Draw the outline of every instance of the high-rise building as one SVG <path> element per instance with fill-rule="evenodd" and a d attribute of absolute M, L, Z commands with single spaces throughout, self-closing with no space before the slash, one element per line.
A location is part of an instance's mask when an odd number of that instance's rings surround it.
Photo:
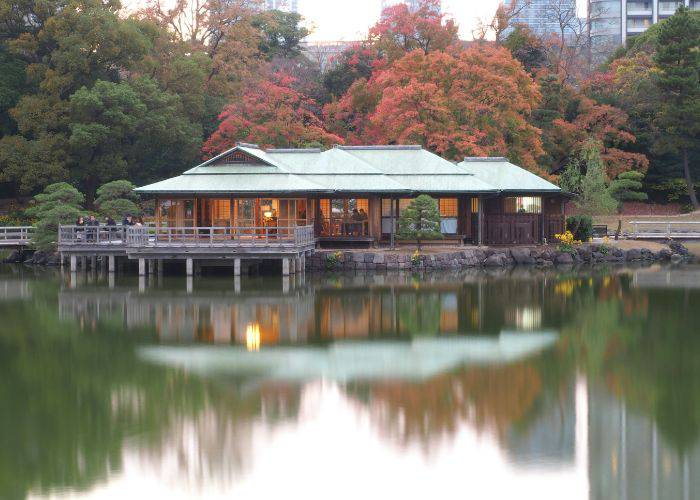
<path fill-rule="evenodd" d="M 599 61 L 607 56 L 616 48 L 626 43 L 627 39 L 645 31 L 648 27 L 674 14 L 677 8 L 683 5 L 695 10 L 700 10 L 700 0 L 675 0 L 671 1 L 657 0 L 588 0 L 589 23 L 592 51 L 594 59 Z"/>
<path fill-rule="evenodd" d="M 416 11 L 420 6 L 421 0 L 381 0 L 381 9 L 382 11 L 388 7 L 401 3 L 403 3 L 407 5 L 411 11 Z M 438 5 L 438 11 L 441 11 L 440 1 Z"/>
<path fill-rule="evenodd" d="M 538 35 L 548 35 L 552 33 L 559 33 L 562 24 L 573 25 L 571 21 L 577 18 L 576 0 L 503 0 L 503 4 L 507 9 L 511 9 L 514 14 L 510 21 L 510 27 L 505 31 L 506 35 L 510 31 L 517 25 L 525 25 Z"/>
<path fill-rule="evenodd" d="M 266 9 L 271 10 L 279 10 L 287 12 L 298 12 L 298 0 L 265 0 L 265 5 Z"/>

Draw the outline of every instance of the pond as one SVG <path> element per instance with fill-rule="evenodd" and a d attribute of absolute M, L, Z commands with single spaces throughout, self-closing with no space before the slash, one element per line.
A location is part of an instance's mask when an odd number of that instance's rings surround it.
<path fill-rule="evenodd" d="M 0 498 L 335 498 L 700 499 L 700 267 L 599 268 L 575 271 L 502 270 L 435 274 L 305 276 L 283 283 L 281 278 L 248 278 L 234 284 L 233 277 L 150 277 L 79 275 L 77 280 L 57 270 L 41 271 L 0 265 Z"/>

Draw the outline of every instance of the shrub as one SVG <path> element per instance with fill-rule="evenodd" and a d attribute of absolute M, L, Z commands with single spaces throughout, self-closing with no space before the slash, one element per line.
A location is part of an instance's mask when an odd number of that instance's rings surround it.
<path fill-rule="evenodd" d="M 593 222 L 591 217 L 587 215 L 575 215 L 567 218 L 566 223 L 566 230 L 571 232 L 575 240 L 584 241 L 589 241 L 593 234 Z"/>
<path fill-rule="evenodd" d="M 580 240 L 576 240 L 574 235 L 568 230 L 561 234 L 555 234 L 555 240 L 559 241 L 558 248 L 559 252 L 574 253 L 574 246 L 582 244 Z"/>
<path fill-rule="evenodd" d="M 138 197 L 134 192 L 135 186 L 130 182 L 126 180 L 117 180 L 106 183 L 96 191 L 97 197 L 94 204 L 99 208 L 100 215 L 109 216 L 115 219 L 120 219 L 128 215 L 136 216 L 141 215 L 141 210 L 136 203 Z"/>
<path fill-rule="evenodd" d="M 419 251 L 417 249 L 413 254 L 411 258 L 412 265 L 415 266 L 419 266 L 421 262 L 421 255 Z"/>
<path fill-rule="evenodd" d="M 37 219 L 36 230 L 33 237 L 33 245 L 40 250 L 47 250 L 55 247 L 58 234 L 58 225 L 63 224 L 72 224 L 81 213 L 82 209 L 80 205 L 84 202 L 84 195 L 68 183 L 61 182 L 47 186 L 43 192 L 34 197 L 33 204 L 25 212 L 26 216 Z"/>
<path fill-rule="evenodd" d="M 326 255 L 325 264 L 325 266 L 327 270 L 331 270 L 335 268 L 338 263 L 340 259 L 342 254 L 340 251 L 336 251 L 335 253 L 329 254 Z"/>
<path fill-rule="evenodd" d="M 444 237 L 440 230 L 440 223 L 441 219 L 437 201 L 427 195 L 421 195 L 411 201 L 407 207 L 403 210 L 399 219 L 399 225 L 398 238 L 406 240 L 416 240 L 418 251 L 420 251 L 422 240 L 437 239 L 441 239 Z"/>

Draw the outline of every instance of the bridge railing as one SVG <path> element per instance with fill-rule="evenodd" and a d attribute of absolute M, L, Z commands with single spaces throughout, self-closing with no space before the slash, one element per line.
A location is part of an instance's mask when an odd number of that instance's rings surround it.
<path fill-rule="evenodd" d="M 126 233 L 126 244 L 130 247 L 150 247 L 183 246 L 201 247 L 230 246 L 270 246 L 283 244 L 298 246 L 308 246 L 314 243 L 314 229 L 312 225 L 306 226 L 274 227 L 253 227 L 249 226 L 239 227 L 128 227 Z"/>
<path fill-rule="evenodd" d="M 700 221 L 629 221 L 632 226 L 632 231 L 629 237 L 636 238 L 700 238 Z"/>
<path fill-rule="evenodd" d="M 32 226 L 10 226 L 6 227 L 0 227 L 0 242 L 9 243 L 29 242 L 33 235 L 35 228 Z"/>
<path fill-rule="evenodd" d="M 121 246 L 126 245 L 126 227 L 122 226 L 107 226 L 105 225 L 95 226 L 59 225 L 58 245 L 104 245 Z"/>

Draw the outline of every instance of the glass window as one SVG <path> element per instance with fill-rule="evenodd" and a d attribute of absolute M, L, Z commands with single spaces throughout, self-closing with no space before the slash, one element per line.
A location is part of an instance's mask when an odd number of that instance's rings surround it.
<path fill-rule="evenodd" d="M 471 201 L 471 212 L 474 214 L 478 214 L 479 210 L 479 199 L 477 198 L 472 198 Z"/>
<path fill-rule="evenodd" d="M 439 205 L 440 213 L 441 217 L 458 217 L 458 200 L 455 198 L 443 198 L 439 200 Z"/>
<path fill-rule="evenodd" d="M 542 212 L 541 197 L 510 197 L 503 199 L 503 209 L 504 213 L 515 213 L 538 214 Z"/>

